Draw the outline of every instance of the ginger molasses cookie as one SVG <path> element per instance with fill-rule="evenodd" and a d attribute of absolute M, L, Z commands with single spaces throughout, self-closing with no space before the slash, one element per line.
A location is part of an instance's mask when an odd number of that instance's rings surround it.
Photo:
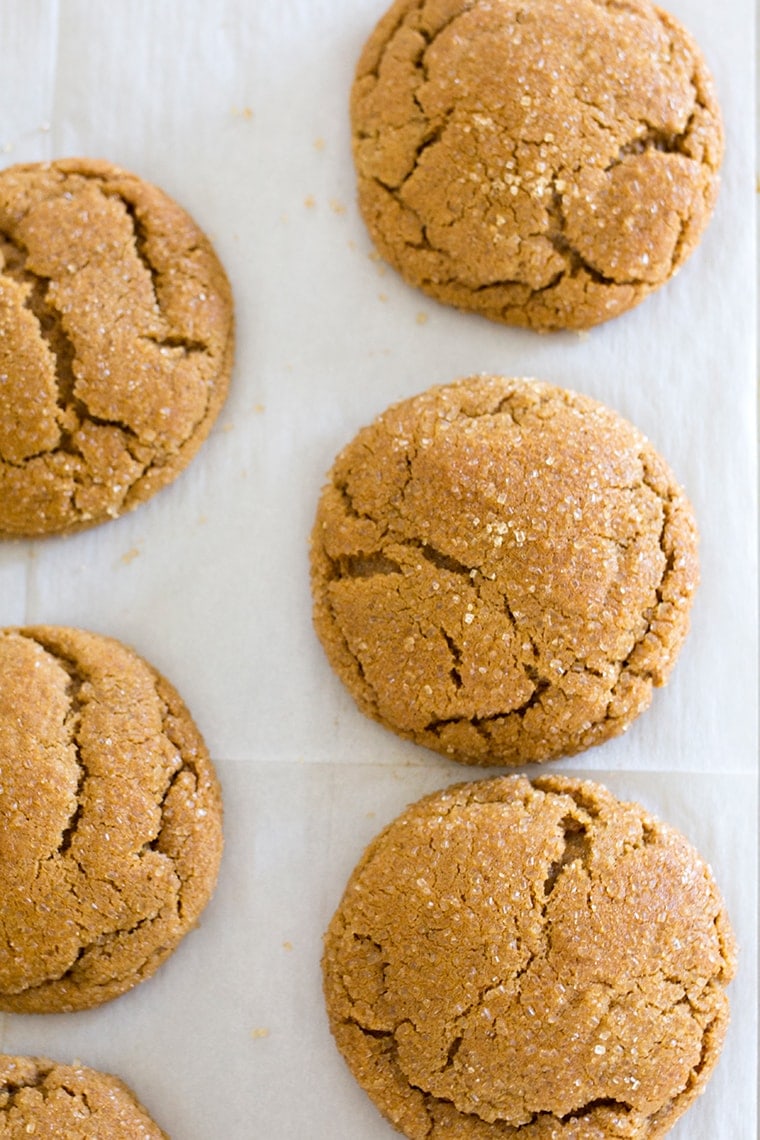
<path fill-rule="evenodd" d="M 413 804 L 370 844 L 354 872 L 325 937 L 323 967 L 326 1003 L 333 1035 L 355 1077 L 390 1121 L 411 1140 L 507 1140 L 602 1140 L 607 1137 L 649 1140 L 663 1136 L 704 1088 L 720 1052 L 728 1019 L 727 985 L 735 969 L 734 937 L 711 871 L 682 835 L 595 783 L 556 776 L 530 781 L 514 776 L 456 786 Z"/>
<path fill-rule="evenodd" d="M 688 628 L 688 613 L 698 574 L 695 525 L 689 503 L 663 460 L 633 426 L 595 400 L 539 382 L 480 376 L 428 391 L 393 407 L 358 434 L 337 458 L 319 503 L 311 547 L 315 626 L 330 661 L 365 713 L 406 737 L 463 763 L 518 764 L 571 754 L 622 732 L 650 701 L 653 687 L 665 683 Z"/>
<path fill-rule="evenodd" d="M 31 536 L 77 530 L 116 517 L 151 496 L 186 467 L 211 428 L 226 395 L 233 354 L 233 307 L 227 278 L 207 238 L 184 210 L 158 188 L 102 160 L 70 159 L 55 162 L 14 166 L 0 172 L 0 536 Z"/>
<path fill-rule="evenodd" d="M 78 1065 L 59 1064 L 46 1058 L 2 1055 L 0 1061 L 0 1140 L 27 1140 L 31 1134 L 38 1140 L 165 1140 L 167 1135 L 155 1124 L 127 1086 L 116 1077 Z"/>
<path fill-rule="evenodd" d="M 205 744 L 175 689 L 131 650 L 112 639 L 69 628 L 43 626 L 0 631 L 0 981 L 0 1010 L 23 1013 L 61 1012 L 92 1007 L 117 996 L 151 975 L 195 924 L 214 888 L 222 849 L 221 795 Z"/>
<path fill-rule="evenodd" d="M 695 248 L 714 208 L 723 144 L 721 119 L 711 79 L 698 46 L 674 18 L 645 0 L 396 0 L 367 42 L 359 62 L 352 93 L 352 127 L 360 206 L 376 248 L 408 281 L 439 300 L 502 322 L 541 330 L 586 328 L 626 311 L 669 279 Z"/>

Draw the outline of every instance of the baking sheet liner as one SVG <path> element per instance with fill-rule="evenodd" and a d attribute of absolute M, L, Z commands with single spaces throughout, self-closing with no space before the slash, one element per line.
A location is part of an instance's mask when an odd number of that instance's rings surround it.
<path fill-rule="evenodd" d="M 232 281 L 237 307 L 238 353 L 229 400 L 208 442 L 180 480 L 130 516 L 76 537 L 0 545 L 0 624 L 74 624 L 122 638 L 168 676 L 182 693 L 206 737 L 225 792 L 227 848 L 217 893 L 200 924 L 152 980 L 107 1007 L 71 1016 L 0 1016 L 0 1049 L 72 1059 L 120 1073 L 175 1140 L 298 1136 L 377 1140 L 394 1135 L 350 1076 L 331 1043 L 322 1006 L 319 970 L 320 938 L 363 845 L 413 798 L 456 781 L 482 776 L 415 747 L 365 719 L 332 674 L 311 629 L 306 545 L 320 485 L 338 449 L 391 402 L 474 371 L 536 376 L 604 400 L 649 435 L 689 491 L 700 524 L 702 576 L 689 638 L 670 683 L 624 737 L 550 768 L 595 777 L 683 829 L 713 866 L 739 936 L 742 967 L 732 987 L 734 1015 L 726 1049 L 706 1094 L 671 1134 L 680 1140 L 748 1140 L 756 1134 L 757 703 L 754 430 L 755 322 L 752 4 L 678 0 L 667 5 L 702 44 L 715 77 L 726 121 L 727 153 L 718 209 L 699 249 L 673 281 L 630 313 L 585 335 L 537 336 L 443 308 L 410 288 L 374 257 L 355 205 L 346 102 L 356 56 L 384 6 L 379 0 L 282 0 L 278 3 L 123 0 L 7 0 L 0 8 L 0 160 L 9 163 L 80 154 L 107 158 L 160 185 L 185 205 L 213 240 Z"/>

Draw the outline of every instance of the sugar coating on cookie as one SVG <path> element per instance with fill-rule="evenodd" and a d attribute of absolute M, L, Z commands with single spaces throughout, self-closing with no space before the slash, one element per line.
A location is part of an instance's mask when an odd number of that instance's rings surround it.
<path fill-rule="evenodd" d="M 364 712 L 406 737 L 462 762 L 485 764 L 516 764 L 568 755 L 619 734 L 650 701 L 653 687 L 665 683 L 688 628 L 688 613 L 698 577 L 695 524 L 689 503 L 663 460 L 635 427 L 595 400 L 541 382 L 480 376 L 428 391 L 391 408 L 357 435 L 337 458 L 320 499 L 310 545 L 315 626 L 330 661 Z"/>
<path fill-rule="evenodd" d="M 332 1032 L 356 1079 L 395 1126 L 413 1140 L 523 1137 L 527 1140 L 602 1140 L 607 1137 L 647 1140 L 664 1135 L 705 1086 L 719 1055 L 729 1015 L 725 988 L 735 972 L 735 948 L 729 921 L 709 867 L 680 833 L 592 782 L 551 776 L 531 781 L 514 776 L 455 786 L 413 804 L 371 843 L 352 875 L 325 937 L 323 967 L 325 996 Z"/>
<path fill-rule="evenodd" d="M 166 1140 L 166 1134 L 156 1125 L 128 1087 L 119 1078 L 76 1064 L 69 1065 L 38 1057 L 0 1055 L 0 1140 L 25 1140 L 30 1136 L 45 1140 Z"/>
<path fill-rule="evenodd" d="M 214 888 L 222 849 L 222 809 L 218 783 L 203 740 L 174 688 L 131 650 L 116 641 L 75 629 L 42 626 L 0 631 L 0 898 L 0 1010 L 23 1013 L 61 1012 L 92 1007 L 117 996 L 151 975 L 195 924 Z"/>
<path fill-rule="evenodd" d="M 183 209 L 159 189 L 103 160 L 71 159 L 15 166 L 0 172 L 0 536 L 39 535 L 77 530 L 121 515 L 174 479 L 192 458 L 217 417 L 227 391 L 233 352 L 233 305 L 225 273 L 207 238 Z"/>
<path fill-rule="evenodd" d="M 412 283 L 439 300 L 502 322 L 543 330 L 587 328 L 626 311 L 668 280 L 695 248 L 714 208 L 723 148 L 721 116 L 710 76 L 698 46 L 672 16 L 643 0 L 396 0 L 370 37 L 359 60 L 350 104 L 360 207 L 378 252 Z"/>

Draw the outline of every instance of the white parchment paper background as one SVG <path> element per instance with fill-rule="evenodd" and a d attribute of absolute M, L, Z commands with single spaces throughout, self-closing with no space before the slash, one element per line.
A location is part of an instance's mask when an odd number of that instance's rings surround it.
<path fill-rule="evenodd" d="M 365 843 L 412 799 L 474 774 L 400 740 L 362 717 L 331 673 L 311 630 L 306 545 L 320 483 L 340 446 L 390 402 L 477 370 L 537 376 L 605 400 L 647 433 L 686 485 L 701 524 L 703 577 L 689 638 L 671 683 L 624 737 L 554 768 L 593 775 L 683 829 L 713 865 L 739 936 L 742 955 L 728 1045 L 706 1095 L 671 1134 L 678 1140 L 750 1140 L 756 1135 L 757 913 L 756 593 L 754 472 L 755 324 L 753 5 L 750 0 L 672 0 L 667 5 L 702 43 L 715 76 L 726 119 L 727 155 L 718 211 L 698 251 L 674 281 L 631 313 L 583 337 L 508 330 L 429 302 L 374 259 L 355 206 L 346 104 L 355 59 L 385 0 L 1 0 L 0 155 L 1 164 L 80 154 L 109 158 L 163 187 L 189 209 L 213 240 L 232 280 L 237 305 L 238 353 L 230 399 L 209 441 L 180 480 L 129 517 L 74 538 L 0 544 L 0 625 L 42 622 L 77 625 L 120 637 L 153 662 L 179 688 L 205 734 L 225 791 L 227 847 L 218 892 L 196 930 L 152 981 L 102 1009 L 62 1017 L 0 1017 L 0 1049 L 73 1059 L 121 1074 L 175 1140 L 323 1140 L 382 1140 L 394 1134 L 353 1081 L 331 1043 L 322 1008 L 319 970 L 320 936 Z"/>

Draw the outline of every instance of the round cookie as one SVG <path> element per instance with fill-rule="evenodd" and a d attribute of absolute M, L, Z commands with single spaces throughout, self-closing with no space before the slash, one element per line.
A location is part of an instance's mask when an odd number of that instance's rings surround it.
<path fill-rule="evenodd" d="M 31 1134 L 38 1140 L 136 1140 L 167 1140 L 166 1134 L 155 1124 L 127 1086 L 119 1078 L 77 1065 L 59 1064 L 46 1058 L 2 1055 L 0 1059 L 0 1140 L 26 1140 Z"/>
<path fill-rule="evenodd" d="M 195 924 L 214 888 L 222 849 L 221 795 L 207 749 L 184 704 L 171 685 L 132 651 L 114 640 L 75 629 L 42 626 L 0 631 L 0 895 L 0 1011 L 42 1013 L 84 1009 L 114 998 L 151 975 Z"/>
<path fill-rule="evenodd" d="M 330 661 L 364 712 L 411 740 L 468 764 L 518 764 L 569 755 L 620 733 L 650 701 L 653 687 L 665 683 L 688 628 L 688 612 L 698 576 L 695 526 L 690 506 L 665 463 L 641 434 L 617 414 L 589 398 L 536 381 L 481 376 L 429 390 L 390 409 L 358 434 L 337 458 L 320 500 L 310 546 L 315 627 Z"/>
<path fill-rule="evenodd" d="M 721 116 L 709 74 L 698 46 L 672 16 L 643 0 L 396 0 L 370 37 L 359 60 L 350 105 L 360 208 L 378 252 L 410 282 L 440 301 L 507 323 L 541 330 L 587 328 L 626 311 L 669 279 L 695 248 L 714 208 L 723 149 Z"/>
<path fill-rule="evenodd" d="M 607 1137 L 649 1140 L 663 1136 L 704 1088 L 720 1052 L 729 1017 L 725 987 L 735 972 L 734 936 L 710 870 L 680 833 L 650 817 L 639 805 L 618 801 L 604 786 L 556 776 L 530 781 L 512 776 L 452 787 L 412 805 L 370 844 L 354 872 L 325 937 L 323 967 L 325 997 L 332 1033 L 355 1078 L 390 1121 L 411 1140 L 602 1140 Z"/>
<path fill-rule="evenodd" d="M 208 433 L 225 399 L 233 358 L 233 305 L 226 276 L 208 240 L 184 210 L 157 188 L 103 160 L 71 159 L 15 166 L 0 172 L 0 537 L 33 536 L 79 530 L 121 515 L 173 480 L 188 463 Z"/>

